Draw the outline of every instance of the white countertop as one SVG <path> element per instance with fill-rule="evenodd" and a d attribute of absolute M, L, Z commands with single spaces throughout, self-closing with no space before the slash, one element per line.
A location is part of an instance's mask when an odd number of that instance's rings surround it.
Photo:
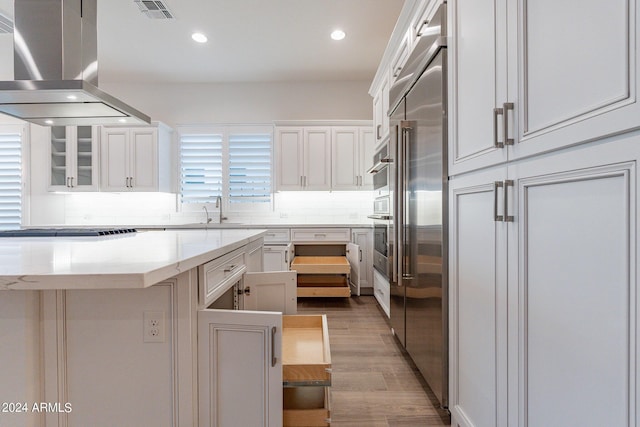
<path fill-rule="evenodd" d="M 80 289 L 145 288 L 162 281 L 223 255 L 264 236 L 266 229 L 200 229 L 189 230 L 148 231 L 114 236 L 92 237 L 24 237 L 0 238 L 0 289 Z"/>

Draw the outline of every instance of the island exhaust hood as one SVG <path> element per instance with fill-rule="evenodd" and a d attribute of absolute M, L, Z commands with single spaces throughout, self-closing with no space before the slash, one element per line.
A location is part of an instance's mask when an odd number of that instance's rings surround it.
<path fill-rule="evenodd" d="M 30 122 L 45 126 L 62 125 L 139 124 L 150 124 L 150 118 L 129 105 L 98 89 L 97 60 L 97 0 L 14 0 L 14 81 L 0 81 L 0 112 Z"/>

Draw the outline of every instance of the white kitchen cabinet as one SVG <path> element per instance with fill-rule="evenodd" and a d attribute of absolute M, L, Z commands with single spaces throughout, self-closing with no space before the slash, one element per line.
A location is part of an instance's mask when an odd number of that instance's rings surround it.
<path fill-rule="evenodd" d="M 389 82 L 388 77 L 386 74 L 382 77 L 382 81 L 374 96 L 373 105 L 373 112 L 374 122 L 373 127 L 375 135 L 375 146 L 383 142 L 389 133 L 389 119 L 388 115 L 389 105 Z"/>
<path fill-rule="evenodd" d="M 390 286 L 389 281 L 376 270 L 373 270 L 373 288 L 374 296 L 378 302 L 378 303 L 388 318 L 390 317 Z"/>
<path fill-rule="evenodd" d="M 358 246 L 359 250 L 358 256 L 360 275 L 360 291 L 358 295 L 367 294 L 371 294 L 373 291 L 373 230 L 370 228 L 364 228 L 360 229 L 352 229 L 352 242 Z"/>
<path fill-rule="evenodd" d="M 373 180 L 372 175 L 366 172 L 373 163 L 373 155 L 374 147 L 373 134 L 369 127 L 364 128 L 358 127 L 333 127 L 331 139 L 332 177 L 332 190 L 349 190 L 372 189 L 373 185 Z"/>
<path fill-rule="evenodd" d="M 411 46 L 412 34 L 411 29 L 406 29 L 399 45 L 396 49 L 394 56 L 391 61 L 390 66 L 389 72 L 390 76 L 390 80 L 391 86 L 395 82 L 397 78 L 401 73 L 404 66 L 411 52 Z"/>
<path fill-rule="evenodd" d="M 640 377 L 633 367 L 639 355 L 634 342 L 638 332 L 638 298 L 635 268 L 638 262 L 638 234 L 636 226 L 639 180 L 636 166 L 640 156 L 640 135 L 631 134 L 600 144 L 578 146 L 547 156 L 524 160 L 451 179 L 450 297 L 451 321 L 450 333 L 451 401 L 452 425 L 463 427 L 521 425 L 537 426 L 556 425 L 600 426 L 605 425 L 628 425 L 629 414 L 635 412 L 635 385 Z"/>
<path fill-rule="evenodd" d="M 101 141 L 101 189 L 105 191 L 169 191 L 171 187 L 170 158 L 170 151 L 171 133 L 170 129 L 160 123 L 154 126 L 142 127 L 103 127 Z"/>
<path fill-rule="evenodd" d="M 531 3 L 481 0 L 463 0 L 450 3 L 451 74 L 450 83 L 451 138 L 450 171 L 454 174 L 558 149 L 627 131 L 636 127 L 640 106 L 636 101 L 640 70 L 637 66 L 640 31 L 636 29 L 640 11 L 635 0 L 592 0 L 588 2 L 571 0 L 560 5 L 550 0 Z M 592 16 L 601 16 L 596 26 L 592 22 Z"/>
<path fill-rule="evenodd" d="M 282 426 L 283 404 L 282 381 L 282 313 L 217 310 L 199 310 L 198 315 L 198 382 L 199 408 L 198 425 L 223 427 L 242 426 L 256 426 L 275 427 Z"/>
<path fill-rule="evenodd" d="M 502 134 L 502 116 L 498 116 L 496 108 L 502 108 L 508 99 L 507 84 L 507 0 L 460 0 L 448 3 L 448 16 L 450 40 L 448 45 L 449 55 L 449 109 L 450 113 L 449 130 L 449 171 L 451 175 L 478 168 L 507 161 L 507 155 Z"/>
<path fill-rule="evenodd" d="M 276 152 L 277 190 L 331 190 L 331 133 L 329 127 L 278 127 L 276 131 Z"/>
<path fill-rule="evenodd" d="M 53 126 L 49 128 L 50 134 L 50 162 L 49 191 L 96 191 L 98 187 L 98 136 L 99 132 L 97 126 Z"/>
<path fill-rule="evenodd" d="M 291 243 L 287 244 L 271 245 L 265 245 L 263 249 L 264 271 L 284 271 L 289 270 L 289 267 L 292 255 L 292 250 L 293 248 Z"/>

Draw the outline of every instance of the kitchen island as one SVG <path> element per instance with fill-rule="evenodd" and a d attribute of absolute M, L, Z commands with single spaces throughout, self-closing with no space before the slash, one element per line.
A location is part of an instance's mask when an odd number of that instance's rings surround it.
<path fill-rule="evenodd" d="M 199 336 L 198 322 L 215 311 L 205 309 L 202 291 L 204 265 L 219 265 L 219 272 L 212 275 L 217 281 L 242 280 L 246 272 L 261 271 L 264 230 L 219 229 L 152 231 L 112 237 L 0 238 L 0 388 L 0 424 L 4 427 L 42 425 L 51 426 L 84 425 L 191 426 L 204 425 L 202 410 L 215 402 L 198 389 L 206 380 L 198 377 L 198 364 L 215 359 L 207 347 L 199 354 L 197 341 L 204 341 L 217 322 L 212 320 Z M 282 385 L 280 364 L 273 365 L 264 363 L 262 387 L 257 383 L 260 414 L 281 417 L 282 398 L 270 402 L 269 384 Z M 245 328 L 265 344 L 265 353 L 280 347 L 281 335 L 272 336 L 275 327 L 281 328 L 280 313 L 273 313 L 274 326 L 258 327 L 253 319 Z M 227 320 L 238 312 L 223 310 Z M 206 402 L 201 408 L 198 413 L 198 400 Z M 210 284 L 209 276 L 204 276 L 205 285 Z M 252 376 L 263 368 L 252 369 Z"/>

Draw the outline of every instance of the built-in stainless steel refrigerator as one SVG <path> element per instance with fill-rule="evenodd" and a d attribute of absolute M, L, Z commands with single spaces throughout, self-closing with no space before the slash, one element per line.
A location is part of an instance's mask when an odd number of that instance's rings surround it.
<path fill-rule="evenodd" d="M 394 204 L 392 235 L 394 239 L 393 252 L 393 271 L 391 283 L 391 323 L 395 334 L 407 351 L 444 408 L 448 406 L 448 334 L 447 189 L 447 97 L 446 68 L 447 60 L 446 37 L 446 5 L 442 5 L 424 32 L 399 78 L 390 90 L 391 110 L 390 116 L 391 134 L 389 145 L 393 154 L 394 184 L 393 194 Z"/>

